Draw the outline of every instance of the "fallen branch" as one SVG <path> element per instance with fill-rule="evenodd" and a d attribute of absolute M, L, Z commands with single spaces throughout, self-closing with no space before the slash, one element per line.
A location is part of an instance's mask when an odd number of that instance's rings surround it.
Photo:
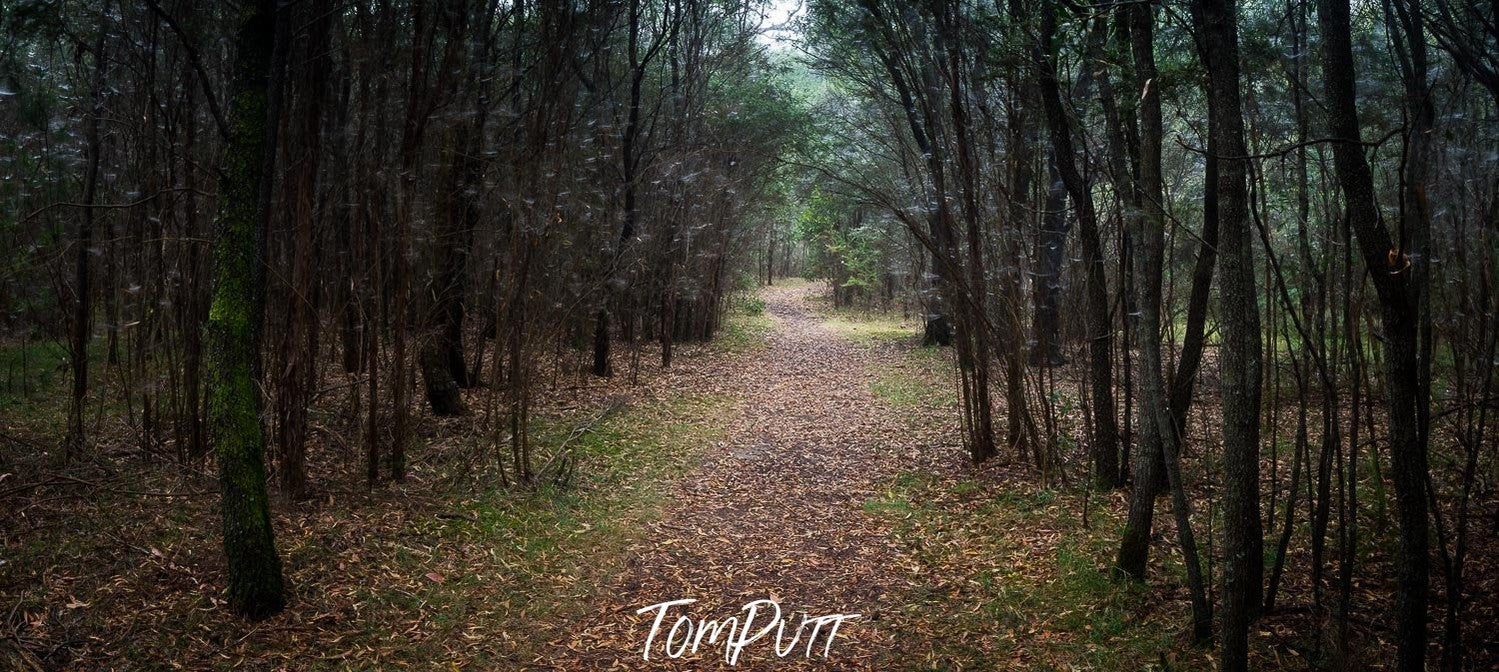
<path fill-rule="evenodd" d="M 558 485 L 565 485 L 571 477 L 573 466 L 571 444 L 589 432 L 600 423 L 625 406 L 627 402 L 623 396 L 616 396 L 606 406 L 586 421 L 574 427 L 559 445 L 552 455 L 537 472 L 538 480 L 545 478 L 550 474 Z M 554 473 L 553 464 L 557 465 Z"/>

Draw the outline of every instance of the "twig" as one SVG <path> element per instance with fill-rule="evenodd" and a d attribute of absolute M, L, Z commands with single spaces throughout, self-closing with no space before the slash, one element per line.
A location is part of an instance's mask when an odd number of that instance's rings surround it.
<path fill-rule="evenodd" d="M 26 223 L 49 210 L 60 207 L 66 207 L 86 209 L 127 209 L 136 207 L 146 204 L 167 193 L 186 191 L 191 191 L 196 194 L 204 196 L 211 195 L 202 191 L 185 187 L 167 187 L 133 201 L 121 203 L 95 203 L 55 202 L 41 207 L 29 213 L 20 219 L 19 223 Z"/>
<path fill-rule="evenodd" d="M 181 42 L 191 64 L 197 72 L 202 89 L 213 119 L 222 139 L 227 141 L 231 134 L 227 121 L 221 110 L 215 93 L 211 87 L 211 80 L 203 64 L 198 50 L 177 21 L 160 7 L 156 0 L 148 0 L 148 5 L 168 26 Z"/>
<path fill-rule="evenodd" d="M 112 488 L 99 483 L 67 475 L 55 474 L 51 477 L 53 482 L 60 480 L 96 488 L 110 493 L 151 497 L 164 497 L 168 498 L 201 496 L 213 494 L 213 491 L 190 491 L 177 493 L 169 492 L 129 490 Z"/>
<path fill-rule="evenodd" d="M 1356 142 L 1334 137 L 1312 139 L 1296 143 L 1265 153 L 1240 156 L 1233 156 L 1221 154 L 1216 155 L 1218 159 L 1235 160 L 1256 160 L 1270 158 L 1277 158 L 1301 148 L 1322 144 L 1346 142 L 1368 148 L 1377 148 L 1398 134 L 1403 133 L 1405 129 L 1402 125 L 1391 130 L 1377 140 Z M 1178 135 L 1175 139 L 1183 149 L 1205 156 L 1209 155 L 1206 149 L 1192 146 L 1187 143 Z"/>
<path fill-rule="evenodd" d="M 543 464 L 537 472 L 538 476 L 545 476 L 554 463 L 565 456 L 570 456 L 571 452 L 569 448 L 572 442 L 592 430 L 593 427 L 610 415 L 617 411 L 625 405 L 624 399 L 616 398 L 607 406 L 587 421 L 575 427 L 559 445 L 547 462 Z"/>

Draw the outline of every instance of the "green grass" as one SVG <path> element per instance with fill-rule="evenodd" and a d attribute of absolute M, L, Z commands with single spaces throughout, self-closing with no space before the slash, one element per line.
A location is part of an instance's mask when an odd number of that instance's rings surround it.
<path fill-rule="evenodd" d="M 738 307 L 741 312 L 748 316 L 759 316 L 765 312 L 766 305 L 765 301 L 757 296 L 746 296 L 738 303 Z"/>
<path fill-rule="evenodd" d="M 586 619 L 600 588 L 621 568 L 629 545 L 647 531 L 646 524 L 658 516 L 671 484 L 694 469 L 702 447 L 722 434 L 732 402 L 728 398 L 681 395 L 620 409 L 568 444 L 577 461 L 574 481 L 566 486 L 543 485 L 533 489 L 492 487 L 469 499 L 453 503 L 453 517 L 420 516 L 386 542 L 360 551 L 379 576 L 349 577 L 359 613 L 369 615 L 350 624 L 356 631 L 347 645 L 387 651 L 381 663 L 402 666 L 452 658 L 451 644 L 467 641 L 464 667 L 507 668 L 531 661 L 562 633 L 537 628 L 538 623 L 567 624 Z M 539 465 L 576 426 L 578 418 L 557 416 L 536 420 L 532 436 Z M 304 553 L 292 561 L 303 568 L 334 563 L 313 543 L 291 551 Z M 411 624 L 419 625 L 419 639 L 399 636 Z"/>
<path fill-rule="evenodd" d="M 906 340 L 919 336 L 921 326 L 902 320 L 898 314 L 888 313 L 874 313 L 840 309 L 832 312 L 826 317 L 824 324 L 831 330 L 848 339 L 865 344 Z"/>
<path fill-rule="evenodd" d="M 715 339 L 719 347 L 731 352 L 741 352 L 758 349 L 765 347 L 767 337 L 774 329 L 774 318 L 765 312 L 765 302 L 757 297 L 751 296 L 732 303 L 719 333 Z"/>
<path fill-rule="evenodd" d="M 893 524 L 893 533 L 921 567 L 925 582 L 913 587 L 900 614 L 891 616 L 885 627 L 895 630 L 921 627 L 932 651 L 902 652 L 906 661 L 919 652 L 927 662 L 914 669 L 984 669 L 998 661 L 1008 661 L 1004 669 L 1064 669 L 1155 670 L 1163 654 L 1174 660 L 1175 669 L 1200 669 L 1206 659 L 1199 652 L 1183 648 L 1176 637 L 1187 616 L 1170 603 L 1162 605 L 1150 586 L 1115 581 L 1109 574 L 1121 520 L 1094 504 L 1090 527 L 1083 527 L 1080 514 L 1085 491 L 1063 491 L 983 483 L 970 479 L 951 480 L 909 471 L 894 479 L 883 492 L 863 503 L 865 512 Z"/>
<path fill-rule="evenodd" d="M 958 404 L 957 394 L 952 377 L 952 365 L 948 351 L 940 348 L 918 348 L 902 354 L 903 356 L 888 363 L 882 363 L 875 372 L 875 377 L 869 384 L 870 392 L 895 407 L 954 407 Z"/>
<path fill-rule="evenodd" d="M 617 570 L 628 545 L 646 531 L 645 524 L 657 518 L 670 484 L 694 469 L 702 446 L 721 436 L 731 402 L 724 397 L 678 397 L 618 412 L 569 444 L 578 461 L 574 483 L 567 487 L 544 486 L 531 493 L 493 488 L 471 504 L 470 519 L 455 521 L 436 531 L 442 538 L 456 544 L 478 544 L 488 550 L 500 581 L 487 583 L 479 593 L 487 605 L 510 605 L 500 613 L 523 614 L 528 621 L 558 614 L 577 617 L 586 610 L 593 590 Z M 535 435 L 546 455 L 572 430 L 570 422 L 544 421 Z M 525 623 L 499 625 L 516 636 L 525 629 Z"/>
<path fill-rule="evenodd" d="M 67 375 L 67 348 L 54 341 L 34 341 L 26 343 L 13 342 L 0 345 L 0 409 L 38 397 L 61 394 L 62 390 L 55 384 Z"/>
<path fill-rule="evenodd" d="M 1160 580 L 1179 584 L 1184 573 L 1174 555 L 1157 556 L 1152 585 L 1115 581 L 1111 568 L 1123 524 L 1121 509 L 1099 501 L 1103 496 L 1078 486 L 1055 489 L 1021 481 L 1002 483 L 967 472 L 960 474 L 907 471 L 898 475 L 862 504 L 863 512 L 887 526 L 919 580 L 894 601 L 893 613 L 882 615 L 881 628 L 908 646 L 888 654 L 895 669 L 1157 670 L 1164 655 L 1177 670 L 1206 670 L 1210 653 L 1185 647 L 1180 637 L 1189 615 L 1185 603 L 1162 598 Z M 911 347 L 875 364 L 869 390 L 907 415 L 914 429 L 938 415 L 957 404 L 950 349 Z M 857 321 L 836 313 L 829 323 L 835 328 L 879 331 L 880 320 Z M 914 340 L 916 329 L 905 332 Z"/>
<path fill-rule="evenodd" d="M 216 496 L 175 499 L 58 500 L 51 506 L 68 506 L 69 526 L 46 526 L 9 547 L 0 570 L 0 591 L 25 614 L 54 614 L 52 621 L 82 642 L 69 650 L 90 660 L 172 660 L 192 669 L 231 669 L 249 659 L 296 669 L 348 669 L 349 665 L 423 668 L 438 660 L 459 660 L 463 669 L 517 669 L 569 634 L 561 630 L 590 617 L 599 591 L 623 565 L 629 547 L 661 513 L 672 483 L 695 468 L 703 447 L 723 435 L 734 401 L 720 396 L 679 394 L 623 407 L 568 444 L 577 460 L 573 481 L 566 487 L 502 488 L 490 474 L 480 477 L 489 487 L 442 492 L 435 482 L 409 481 L 407 486 L 382 485 L 373 493 L 327 494 L 328 499 L 275 507 L 277 538 L 292 595 L 288 610 L 269 629 L 241 621 L 210 601 L 219 595 Z M 537 418 L 532 433 L 536 464 L 543 463 L 586 415 L 570 412 Z M 151 490 L 186 490 L 206 486 L 157 482 L 154 467 L 138 487 Z M 418 452 L 449 453 L 469 437 L 462 433 Z M 56 568 L 69 572 L 68 582 L 43 581 Z M 76 596 L 93 606 L 57 610 Z M 143 609 L 153 614 L 148 628 L 134 625 Z M 202 641 L 222 642 L 220 649 L 203 649 Z"/>
<path fill-rule="evenodd" d="M 920 403 L 928 391 L 928 387 L 925 382 L 907 376 L 892 373 L 881 376 L 870 384 L 871 391 L 878 396 L 893 404 L 900 405 L 914 405 Z"/>

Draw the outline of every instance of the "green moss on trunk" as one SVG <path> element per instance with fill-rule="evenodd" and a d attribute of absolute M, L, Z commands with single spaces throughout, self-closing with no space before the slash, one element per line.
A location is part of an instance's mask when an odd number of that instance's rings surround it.
<path fill-rule="evenodd" d="M 267 84 L 275 25 L 270 2 L 247 3 L 236 39 L 237 55 L 228 110 L 230 135 L 223 151 L 219 209 L 214 231 L 212 302 L 207 327 L 207 367 L 208 419 L 218 463 L 222 493 L 223 542 L 227 560 L 229 604 L 239 613 L 255 619 L 278 612 L 284 604 L 282 570 L 272 534 L 264 458 L 265 437 L 259 419 L 261 401 L 256 379 L 256 325 L 261 318 L 258 297 L 265 290 L 257 281 L 259 229 L 264 225 L 257 198 L 264 175 L 265 137 L 268 103 Z"/>

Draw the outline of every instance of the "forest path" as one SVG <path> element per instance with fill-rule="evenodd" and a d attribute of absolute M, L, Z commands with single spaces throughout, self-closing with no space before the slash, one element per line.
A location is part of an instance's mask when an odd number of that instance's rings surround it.
<path fill-rule="evenodd" d="M 827 658 L 823 657 L 826 634 L 820 635 L 809 660 L 805 639 L 783 659 L 776 656 L 774 632 L 744 648 L 734 669 L 876 669 L 875 656 L 893 651 L 892 641 L 877 628 L 881 606 L 902 580 L 892 539 L 878 518 L 864 512 L 863 505 L 896 474 L 911 441 L 907 424 L 870 391 L 870 365 L 878 352 L 829 330 L 811 304 L 813 294 L 826 290 L 819 284 L 766 287 L 760 294 L 774 325 L 763 347 L 746 354 L 742 366 L 718 373 L 740 404 L 724 440 L 706 447 L 697 470 L 673 486 L 661 516 L 631 549 L 624 568 L 599 590 L 591 613 L 568 629 L 570 637 L 541 663 L 554 669 L 727 669 L 724 646 L 703 641 L 697 653 L 670 660 L 662 644 L 677 616 L 686 615 L 694 620 L 742 617 L 742 606 L 756 599 L 776 599 L 787 622 L 783 647 L 788 647 L 804 612 L 811 615 L 862 614 L 842 626 Z M 642 656 L 657 611 L 636 614 L 643 607 L 677 599 L 696 599 L 696 603 L 671 608 L 645 662 Z M 763 609 L 754 631 L 768 621 Z"/>

